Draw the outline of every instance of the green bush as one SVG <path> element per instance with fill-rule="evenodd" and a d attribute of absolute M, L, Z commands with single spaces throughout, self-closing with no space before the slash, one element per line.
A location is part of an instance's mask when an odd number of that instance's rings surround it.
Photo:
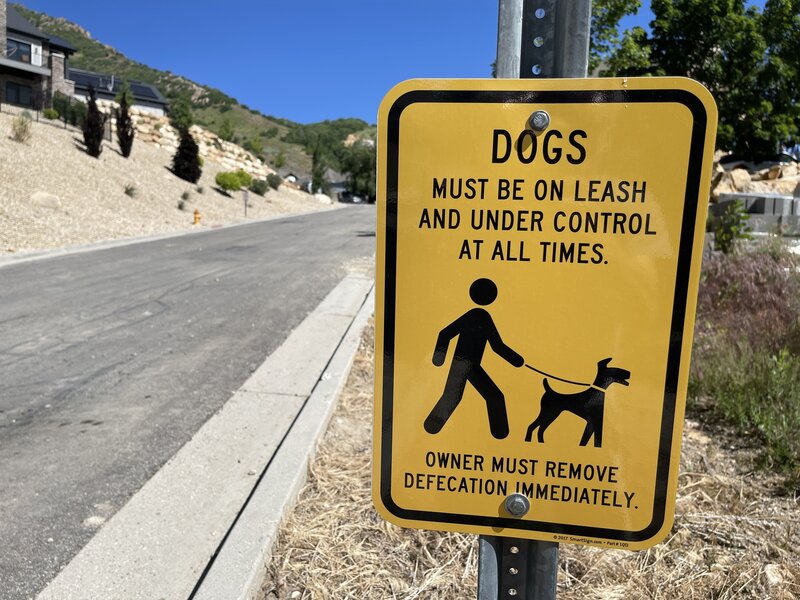
<path fill-rule="evenodd" d="M 258 157 L 262 157 L 264 149 L 263 143 L 260 137 L 256 136 L 248 140 L 244 143 L 243 147 L 254 155 Z"/>
<path fill-rule="evenodd" d="M 253 181 L 252 177 L 249 174 L 242 170 L 236 170 L 235 173 L 240 183 L 240 188 L 249 188 Z"/>
<path fill-rule="evenodd" d="M 216 175 L 215 181 L 218 187 L 227 192 L 240 190 L 242 186 L 242 181 L 237 172 L 221 172 Z"/>
<path fill-rule="evenodd" d="M 31 128 L 31 123 L 32 121 L 28 113 L 23 113 L 15 118 L 12 123 L 12 139 L 21 143 L 25 143 L 30 140 L 32 135 Z"/>
<path fill-rule="evenodd" d="M 269 188 L 268 184 L 266 180 L 253 180 L 252 184 L 250 185 L 249 189 L 260 196 L 264 196 Z"/>
<path fill-rule="evenodd" d="M 131 197 L 135 197 L 137 193 L 137 189 L 135 185 L 133 184 L 126 184 L 124 187 L 124 191 L 127 196 Z"/>
<path fill-rule="evenodd" d="M 267 175 L 267 182 L 270 187 L 277 190 L 283 181 L 281 177 L 276 173 L 271 173 Z"/>
<path fill-rule="evenodd" d="M 88 110 L 85 103 L 78 101 L 74 101 L 69 105 L 67 115 L 67 121 L 74 126 L 81 128 L 86 119 Z"/>
<path fill-rule="evenodd" d="M 736 201 L 728 204 L 725 209 L 722 215 L 716 218 L 713 223 L 714 241 L 715 249 L 721 251 L 725 254 L 729 254 L 734 251 L 739 240 L 750 239 L 747 213 L 742 203 Z"/>
<path fill-rule="evenodd" d="M 51 120 L 56 120 L 60 118 L 60 114 L 59 111 L 53 108 L 45 108 L 42 113 L 45 118 Z"/>

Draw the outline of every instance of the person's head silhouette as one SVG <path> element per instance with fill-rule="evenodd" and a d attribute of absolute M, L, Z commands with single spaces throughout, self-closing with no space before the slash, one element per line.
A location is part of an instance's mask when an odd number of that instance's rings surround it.
<path fill-rule="evenodd" d="M 497 298 L 497 288 L 494 282 L 486 278 L 476 279 L 471 285 L 469 292 L 471 299 L 477 304 L 483 306 L 491 304 Z"/>

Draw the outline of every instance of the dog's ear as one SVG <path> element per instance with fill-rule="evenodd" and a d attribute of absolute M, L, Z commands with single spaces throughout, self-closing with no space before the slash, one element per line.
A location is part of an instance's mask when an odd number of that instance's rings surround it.
<path fill-rule="evenodd" d="M 608 364 L 612 361 L 612 357 L 610 357 L 599 361 L 598 364 L 600 366 L 604 366 L 602 367 L 608 366 Z"/>

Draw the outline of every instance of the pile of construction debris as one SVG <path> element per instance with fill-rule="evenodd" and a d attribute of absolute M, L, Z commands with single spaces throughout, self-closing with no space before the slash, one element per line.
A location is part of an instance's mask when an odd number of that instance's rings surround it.
<path fill-rule="evenodd" d="M 775 194 L 800 198 L 800 166 L 797 161 L 792 161 L 788 155 L 784 155 L 785 162 L 771 162 L 755 164 L 741 160 L 735 161 L 727 161 L 724 153 L 718 152 L 715 158 L 711 190 L 711 201 L 716 202 L 720 199 L 720 195 L 729 193 L 764 194 Z"/>
<path fill-rule="evenodd" d="M 732 159 L 719 151 L 715 157 L 710 198 L 711 231 L 715 228 L 725 214 L 738 205 L 746 215 L 748 232 L 774 234 L 786 236 L 800 236 L 800 166 L 793 156 L 786 154 L 781 155 L 779 160 L 760 163 L 755 163 Z"/>

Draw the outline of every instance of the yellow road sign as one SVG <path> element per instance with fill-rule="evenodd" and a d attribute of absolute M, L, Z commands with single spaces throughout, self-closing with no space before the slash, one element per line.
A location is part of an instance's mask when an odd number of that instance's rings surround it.
<path fill-rule="evenodd" d="M 384 99 L 379 113 L 376 356 L 373 495 L 376 506 L 386 520 L 405 526 L 631 548 L 649 547 L 665 536 L 672 524 L 683 416 L 717 115 L 713 99 L 701 85 L 685 78 L 570 80 L 416 80 L 397 85 Z M 519 518 L 509 513 L 504 500 L 514 493 L 528 497 L 531 509 Z"/>

